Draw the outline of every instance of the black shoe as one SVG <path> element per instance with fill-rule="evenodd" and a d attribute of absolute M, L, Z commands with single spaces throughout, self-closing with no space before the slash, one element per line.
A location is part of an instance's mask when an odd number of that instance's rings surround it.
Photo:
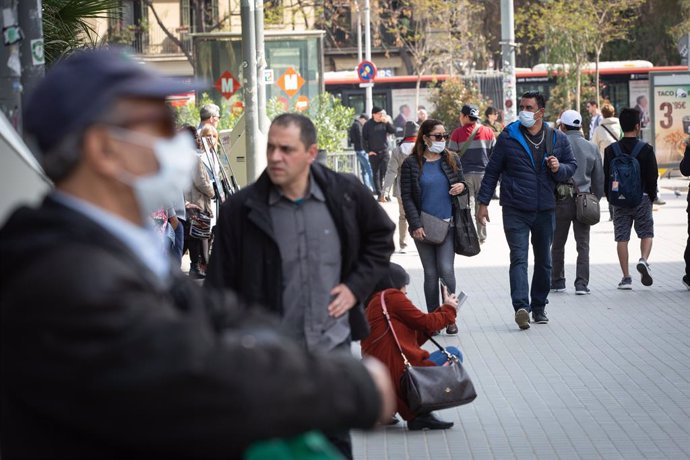
<path fill-rule="evenodd" d="M 690 276 L 686 275 L 682 278 L 682 282 L 685 287 L 689 290 L 690 290 Z"/>
<path fill-rule="evenodd" d="M 548 324 L 549 321 L 547 317 L 543 311 L 541 312 L 537 312 L 533 311 L 532 314 L 532 319 L 534 323 L 539 324 Z"/>
<path fill-rule="evenodd" d="M 431 413 L 423 415 L 420 415 L 413 419 L 407 422 L 408 429 L 412 431 L 422 430 L 426 429 L 433 430 L 446 429 L 450 428 L 455 424 L 452 422 L 445 422 L 437 418 Z"/>
<path fill-rule="evenodd" d="M 452 324 L 446 327 L 446 334 L 450 335 L 454 335 L 458 334 L 458 328 L 456 324 Z"/>

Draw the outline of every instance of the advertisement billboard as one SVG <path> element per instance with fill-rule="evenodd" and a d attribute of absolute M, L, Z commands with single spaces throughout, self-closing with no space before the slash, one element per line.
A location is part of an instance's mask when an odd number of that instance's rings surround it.
<path fill-rule="evenodd" d="M 676 168 L 682 158 L 685 147 L 684 141 L 690 136 L 690 72 L 679 72 L 677 73 L 651 73 L 651 90 L 653 114 L 653 136 L 657 162 L 660 168 Z"/>

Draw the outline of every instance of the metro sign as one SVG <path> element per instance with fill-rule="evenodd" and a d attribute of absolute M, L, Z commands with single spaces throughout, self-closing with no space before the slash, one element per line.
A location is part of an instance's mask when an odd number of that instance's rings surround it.
<path fill-rule="evenodd" d="M 225 99 L 230 99 L 235 92 L 242 86 L 229 71 L 225 71 L 215 83 L 215 87 L 221 94 Z"/>
<path fill-rule="evenodd" d="M 293 97 L 300 89 L 304 85 L 305 81 L 297 71 L 293 68 L 289 67 L 282 76 L 278 79 L 276 83 L 289 97 Z"/>

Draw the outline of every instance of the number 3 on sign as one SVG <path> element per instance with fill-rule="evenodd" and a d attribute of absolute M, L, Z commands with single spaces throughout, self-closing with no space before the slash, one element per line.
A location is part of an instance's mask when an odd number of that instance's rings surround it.
<path fill-rule="evenodd" d="M 661 111 L 666 111 L 663 115 L 664 119 L 660 120 L 660 127 L 664 129 L 670 129 L 673 124 L 673 120 L 672 116 L 673 108 L 672 104 L 669 102 L 665 102 L 659 105 Z"/>

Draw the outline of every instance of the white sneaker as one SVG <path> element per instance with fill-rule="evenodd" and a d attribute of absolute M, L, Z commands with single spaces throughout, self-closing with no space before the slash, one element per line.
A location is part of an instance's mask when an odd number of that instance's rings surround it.
<path fill-rule="evenodd" d="M 638 271 L 641 275 L 641 281 L 644 286 L 650 286 L 654 283 L 651 275 L 651 271 L 649 266 L 645 259 L 640 258 L 636 267 Z"/>

